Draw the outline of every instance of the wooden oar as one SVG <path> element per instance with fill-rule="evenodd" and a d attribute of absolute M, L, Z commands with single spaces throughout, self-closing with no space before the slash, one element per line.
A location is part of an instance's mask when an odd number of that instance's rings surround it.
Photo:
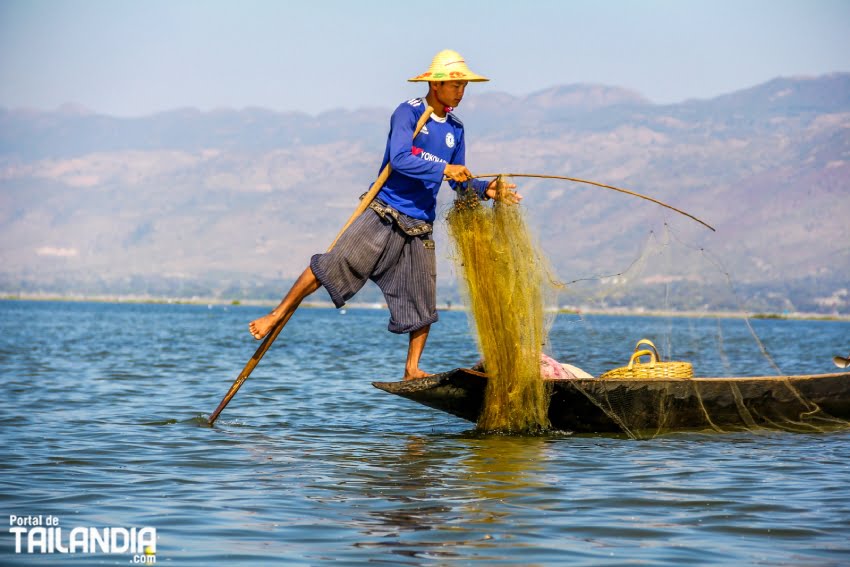
<path fill-rule="evenodd" d="M 235 395 L 241 386 L 255 368 L 279 334 L 286 323 L 285 319 L 276 325 L 263 341 L 237 378 L 218 406 L 208 419 L 208 424 L 213 425 L 221 412 Z M 358 206 L 328 248 L 328 252 L 332 250 L 341 236 L 358 217 L 366 210 L 385 183 L 391 171 L 389 162 L 383 169 Z M 433 112 L 432 106 L 427 106 L 417 123 L 414 131 L 413 138 L 417 136 Z"/>

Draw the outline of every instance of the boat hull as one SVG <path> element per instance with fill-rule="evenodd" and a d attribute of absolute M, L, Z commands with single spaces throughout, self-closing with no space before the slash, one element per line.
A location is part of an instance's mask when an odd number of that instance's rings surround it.
<path fill-rule="evenodd" d="M 674 379 L 589 379 L 545 380 L 550 392 L 549 418 L 553 428 L 580 433 L 624 432 L 638 436 L 669 431 L 686 430 L 732 431 L 759 428 L 804 431 L 850 426 L 850 372 L 818 375 Z M 488 376 L 463 367 L 422 379 L 400 382 L 373 382 L 375 387 L 476 423 L 481 410 Z"/>

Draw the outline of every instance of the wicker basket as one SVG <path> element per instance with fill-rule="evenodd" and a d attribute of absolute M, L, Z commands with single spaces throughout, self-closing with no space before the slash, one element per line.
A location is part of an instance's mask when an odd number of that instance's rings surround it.
<path fill-rule="evenodd" d="M 687 379 L 693 377 L 693 368 L 691 363 L 673 361 L 663 362 L 659 360 L 659 356 L 655 345 L 647 339 L 641 339 L 637 344 L 627 366 L 613 369 L 601 375 L 600 379 Z M 640 356 L 650 356 L 650 363 L 640 363 Z M 641 345 L 647 345 L 651 349 L 640 349 Z"/>

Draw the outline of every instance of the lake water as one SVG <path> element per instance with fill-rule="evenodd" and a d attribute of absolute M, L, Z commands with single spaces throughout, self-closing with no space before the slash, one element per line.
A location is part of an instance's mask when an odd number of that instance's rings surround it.
<path fill-rule="evenodd" d="M 407 337 L 388 334 L 384 310 L 303 309 L 292 321 L 212 429 L 203 425 L 258 344 L 247 334 L 246 323 L 266 309 L 228 306 L 148 305 L 0 301 L 0 427 L 0 511 L 4 516 L 57 518 L 65 539 L 75 527 L 156 528 L 156 564 L 181 565 L 314 565 L 323 563 L 401 565 L 682 565 L 850 565 L 850 433 L 676 433 L 638 442 L 622 436 L 575 436 L 564 432 L 534 437 L 477 435 L 472 424 L 377 390 L 370 382 L 400 378 Z M 596 374 L 624 363 L 637 338 L 649 337 L 674 358 L 692 360 L 698 375 L 775 375 L 743 320 L 561 315 L 553 324 L 549 354 Z M 751 325 L 783 373 L 833 373 L 832 356 L 850 351 L 850 323 L 756 320 Z M 464 313 L 446 312 L 432 330 L 422 368 L 437 372 L 475 363 L 477 356 Z M 0 565 L 124 565 L 143 560 L 131 553 L 41 554 L 15 553 L 15 536 L 6 529 L 0 531 Z"/>

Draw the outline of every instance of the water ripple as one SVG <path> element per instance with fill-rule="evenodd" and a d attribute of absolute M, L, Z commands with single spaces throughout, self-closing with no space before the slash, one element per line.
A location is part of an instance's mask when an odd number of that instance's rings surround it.
<path fill-rule="evenodd" d="M 212 429 L 206 420 L 257 346 L 245 333 L 245 323 L 263 311 L 255 308 L 0 302 L 0 366 L 5 386 L 0 401 L 0 504 L 9 515 L 58 515 L 62 526 L 155 526 L 159 534 L 157 560 L 177 565 L 225 564 L 232 565 L 371 563 L 391 565 L 502 564 L 660 564 L 840 565 L 850 557 L 850 489 L 848 484 L 850 433 L 810 434 L 777 433 L 673 434 L 651 440 L 554 432 L 531 436 L 483 435 L 466 422 L 375 390 L 370 381 L 398 377 L 407 341 L 386 332 L 386 312 L 350 309 L 343 318 L 334 310 L 305 310 L 299 313 Z M 567 317 L 554 322 L 551 354 L 595 372 L 620 360 L 610 354 L 630 347 L 635 337 L 667 332 L 703 373 L 758 374 L 764 367 L 748 333 L 734 321 L 587 318 L 579 324 Z M 830 361 L 834 345 L 849 336 L 847 324 L 759 321 L 762 337 L 788 372 L 829 372 L 829 367 L 812 367 L 811 359 Z M 433 330 L 423 364 L 434 371 L 473 363 L 478 359 L 463 313 L 445 313 Z M 49 556 L 15 555 L 8 536 L 0 542 L 0 564 L 51 564 Z M 126 563 L 126 556 L 63 556 L 61 564 Z M 724 362 L 705 345 L 715 344 L 718 325 L 723 326 Z M 40 328 L 39 350 L 22 329 Z M 793 336 L 806 347 L 791 346 Z"/>

